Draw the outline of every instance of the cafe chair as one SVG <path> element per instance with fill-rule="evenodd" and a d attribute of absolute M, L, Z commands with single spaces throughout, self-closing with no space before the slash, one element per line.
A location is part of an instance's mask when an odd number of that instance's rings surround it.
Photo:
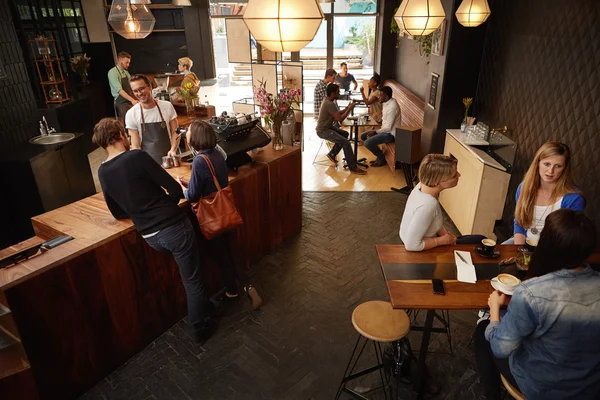
<path fill-rule="evenodd" d="M 325 143 L 330 152 L 333 146 L 332 143 L 324 139 L 320 139 L 321 141 L 317 153 L 316 153 L 312 163 L 314 165 L 319 165 L 330 166 L 332 165 L 331 161 L 327 158 L 324 160 L 317 160 L 321 151 L 323 144 Z"/>
<path fill-rule="evenodd" d="M 509 383 L 503 375 L 501 375 L 501 380 L 506 390 L 511 397 L 516 400 L 526 400 L 524 396 L 514 387 Z"/>
<path fill-rule="evenodd" d="M 388 399 L 389 379 L 384 378 L 384 370 L 383 355 L 381 343 L 393 343 L 403 338 L 410 332 L 410 321 L 405 311 L 393 309 L 391 303 L 383 301 L 370 301 L 361 304 L 355 308 L 352 314 L 352 322 L 355 329 L 358 333 L 358 338 L 338 389 L 335 399 L 339 399 L 342 393 L 347 393 L 356 398 L 365 399 L 364 393 L 359 393 L 347 387 L 347 382 L 379 370 L 382 386 L 373 389 L 384 388 L 384 395 L 386 400 Z M 358 372 L 354 371 L 369 341 L 373 343 L 374 352 L 378 364 Z"/>

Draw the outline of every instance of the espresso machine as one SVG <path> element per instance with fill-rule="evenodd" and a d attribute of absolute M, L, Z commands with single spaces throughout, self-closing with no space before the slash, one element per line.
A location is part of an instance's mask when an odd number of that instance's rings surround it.
<path fill-rule="evenodd" d="M 170 96 L 168 91 L 169 81 L 169 75 L 156 75 L 154 79 L 158 88 L 153 89 L 153 97 L 161 100 L 170 101 Z"/>

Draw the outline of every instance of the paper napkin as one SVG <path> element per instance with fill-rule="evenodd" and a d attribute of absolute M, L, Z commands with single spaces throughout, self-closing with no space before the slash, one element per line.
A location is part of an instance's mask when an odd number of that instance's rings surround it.
<path fill-rule="evenodd" d="M 457 277 L 458 281 L 462 282 L 471 283 L 475 284 L 477 280 L 475 268 L 472 262 L 470 252 L 466 251 L 458 251 L 454 251 L 455 256 L 455 260 L 457 268 Z M 459 253 L 466 262 L 466 264 L 458 255 Z"/>

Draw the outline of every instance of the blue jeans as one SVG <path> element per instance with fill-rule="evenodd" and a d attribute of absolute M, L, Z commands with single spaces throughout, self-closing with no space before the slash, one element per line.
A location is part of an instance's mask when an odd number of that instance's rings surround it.
<path fill-rule="evenodd" d="M 155 236 L 144 239 L 155 251 L 172 253 L 178 266 L 187 297 L 188 313 L 188 324 L 195 334 L 200 333 L 206 326 L 206 312 L 205 308 L 206 296 L 202 278 L 201 260 L 200 253 L 194 230 L 190 222 L 187 218 L 182 221 L 161 230 Z"/>
<path fill-rule="evenodd" d="M 349 134 L 348 132 L 338 128 L 333 127 L 333 128 L 326 130 L 322 132 L 317 132 L 317 134 L 320 138 L 328 141 L 334 143 L 334 145 L 330 152 L 331 155 L 335 157 L 343 148 L 344 152 L 344 156 L 349 168 L 352 170 L 356 167 L 355 160 L 350 141 L 348 140 Z"/>
<path fill-rule="evenodd" d="M 395 137 L 391 133 L 387 132 L 376 133 L 375 135 L 367 139 L 367 135 L 371 133 L 377 131 L 367 131 L 362 134 L 361 138 L 364 142 L 364 146 L 376 156 L 378 160 L 384 161 L 385 157 L 383 151 L 377 146 L 381 144 L 390 143 L 395 141 Z"/>

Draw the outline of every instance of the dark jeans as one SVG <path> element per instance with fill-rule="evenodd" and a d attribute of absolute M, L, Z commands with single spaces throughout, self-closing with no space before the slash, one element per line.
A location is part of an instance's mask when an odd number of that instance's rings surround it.
<path fill-rule="evenodd" d="M 456 245 L 457 244 L 481 244 L 481 241 L 487 237 L 483 235 L 473 234 L 475 235 L 465 235 L 457 237 Z"/>
<path fill-rule="evenodd" d="M 480 375 L 480 380 L 484 388 L 487 400 L 501 400 L 501 393 L 500 389 L 501 385 L 500 375 L 504 376 L 509 383 L 518 390 L 518 386 L 510 371 L 508 358 L 498 358 L 493 355 L 490 344 L 485 337 L 485 330 L 489 324 L 489 320 L 480 322 L 476 327 L 474 340 L 476 361 Z"/>
<path fill-rule="evenodd" d="M 321 138 L 330 142 L 334 143 L 334 145 L 330 152 L 331 155 L 335 157 L 343 148 L 344 151 L 344 156 L 349 167 L 352 171 L 356 167 L 355 160 L 350 141 L 348 140 L 349 134 L 348 132 L 338 128 L 333 128 L 329 129 L 322 132 L 317 132 L 317 135 Z"/>
<path fill-rule="evenodd" d="M 212 252 L 220 267 L 222 276 L 227 292 L 231 295 L 238 294 L 237 280 L 243 285 L 246 285 L 249 281 L 246 271 L 237 264 L 233 256 L 233 253 L 229 245 L 231 234 L 228 232 L 209 241 L 207 246 Z"/>
<path fill-rule="evenodd" d="M 395 137 L 391 133 L 387 132 L 376 133 L 373 137 L 367 138 L 367 135 L 371 133 L 377 131 L 367 131 L 362 134 L 361 138 L 364 142 L 364 146 L 376 156 L 379 161 L 385 161 L 385 157 L 383 151 L 379 147 L 380 144 L 390 143 L 395 141 Z"/>
<path fill-rule="evenodd" d="M 161 230 L 155 236 L 144 239 L 154 249 L 160 252 L 167 252 L 173 254 L 178 267 L 187 296 L 188 314 L 188 323 L 194 333 L 200 333 L 206 326 L 206 312 L 205 308 L 206 296 L 203 284 L 200 252 L 193 227 L 190 221 L 187 218 L 182 221 Z"/>

